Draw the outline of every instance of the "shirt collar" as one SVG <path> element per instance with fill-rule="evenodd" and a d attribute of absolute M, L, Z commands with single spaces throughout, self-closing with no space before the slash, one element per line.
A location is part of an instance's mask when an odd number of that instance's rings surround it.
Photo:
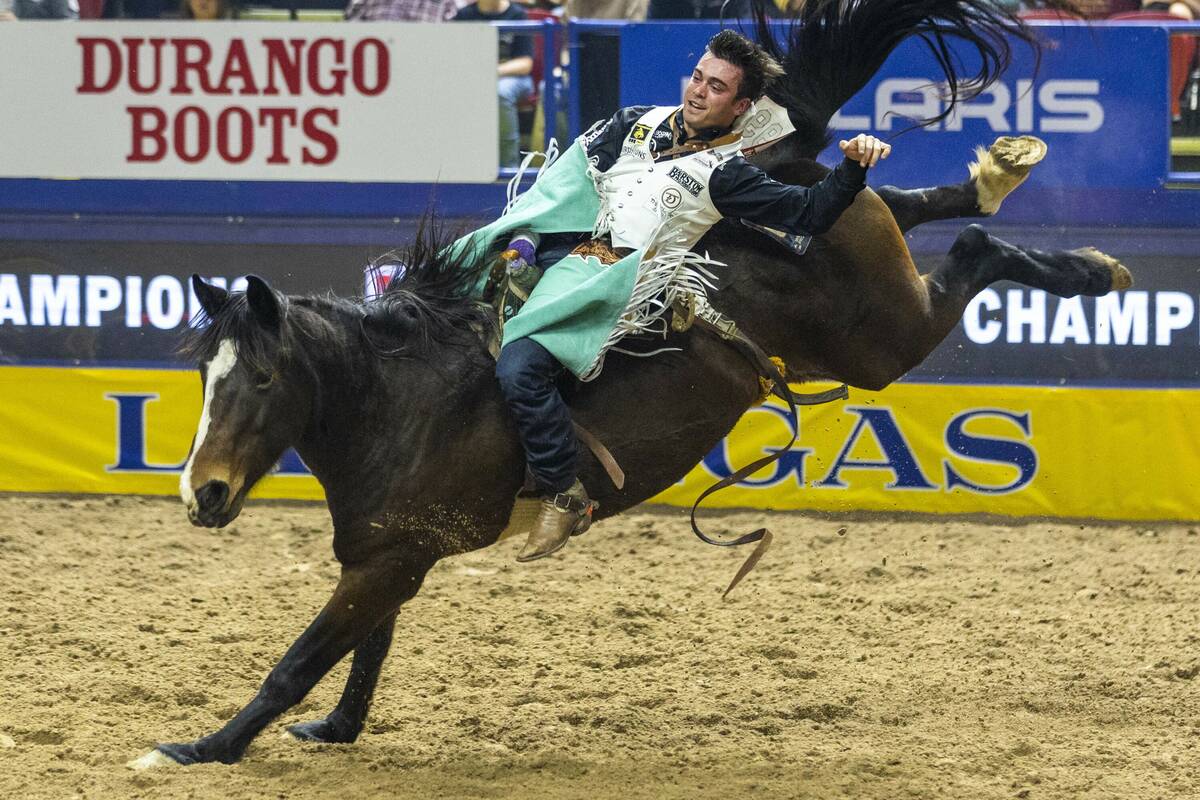
<path fill-rule="evenodd" d="M 678 139 L 674 144 L 679 145 L 689 141 L 698 141 L 709 142 L 730 131 L 719 127 L 700 129 L 694 137 L 688 137 L 684 124 L 683 113 L 683 108 L 681 105 L 674 114 L 675 129 L 678 131 Z"/>
<path fill-rule="evenodd" d="M 710 142 L 718 138 L 735 132 L 740 133 L 748 121 L 756 112 L 756 106 L 753 102 L 747 112 L 735 119 L 733 125 L 729 128 L 722 128 L 718 127 L 702 129 L 693 137 L 687 137 L 686 129 L 684 125 L 682 104 L 673 115 L 675 129 L 678 133 L 674 145 L 681 145 L 687 142 Z"/>

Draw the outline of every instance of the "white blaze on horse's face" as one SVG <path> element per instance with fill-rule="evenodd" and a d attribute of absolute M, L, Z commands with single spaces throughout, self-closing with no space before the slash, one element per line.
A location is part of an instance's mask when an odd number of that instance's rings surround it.
<path fill-rule="evenodd" d="M 192 449 L 181 476 L 180 487 L 181 498 L 191 513 L 196 504 L 195 491 L 192 485 L 192 470 L 197 455 L 204 443 L 211 421 L 211 409 L 218 385 L 232 372 L 237 362 L 237 353 L 232 339 L 225 339 L 220 342 L 216 355 L 207 365 L 205 371 L 206 377 L 202 413 Z"/>

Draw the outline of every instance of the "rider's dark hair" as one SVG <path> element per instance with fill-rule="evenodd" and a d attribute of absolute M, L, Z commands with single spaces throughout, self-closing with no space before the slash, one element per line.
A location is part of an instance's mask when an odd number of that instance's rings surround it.
<path fill-rule="evenodd" d="M 707 50 L 715 57 L 728 62 L 742 70 L 742 77 L 739 83 L 737 98 L 748 98 L 755 101 L 762 96 L 774 80 L 783 75 L 784 71 L 777 60 L 755 43 L 744 36 L 732 30 L 722 30 L 709 40 Z"/>

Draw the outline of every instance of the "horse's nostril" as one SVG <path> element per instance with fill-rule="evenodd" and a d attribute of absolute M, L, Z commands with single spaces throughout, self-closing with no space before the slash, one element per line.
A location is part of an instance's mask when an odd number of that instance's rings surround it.
<path fill-rule="evenodd" d="M 222 481 L 210 480 L 197 490 L 195 495 L 199 506 L 203 510 L 212 512 L 223 509 L 229 496 L 230 485 Z"/>

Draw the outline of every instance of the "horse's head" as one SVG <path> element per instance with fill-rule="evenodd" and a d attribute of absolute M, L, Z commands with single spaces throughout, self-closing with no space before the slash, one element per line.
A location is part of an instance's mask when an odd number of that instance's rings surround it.
<path fill-rule="evenodd" d="M 191 521 L 197 526 L 222 527 L 237 517 L 250 488 L 270 470 L 287 448 L 301 436 L 312 411 L 313 387 L 305 369 L 299 368 L 291 350 L 286 299 L 257 277 L 249 276 L 246 292 L 232 294 L 193 275 L 193 287 L 209 322 L 207 327 L 192 331 L 184 349 L 198 361 L 203 383 L 203 406 L 200 421 L 180 482 L 180 491 Z"/>

